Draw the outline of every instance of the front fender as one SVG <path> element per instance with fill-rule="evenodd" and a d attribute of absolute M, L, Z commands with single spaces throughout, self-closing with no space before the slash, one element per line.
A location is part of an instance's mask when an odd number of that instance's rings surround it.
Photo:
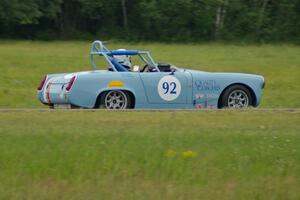
<path fill-rule="evenodd" d="M 218 100 L 224 91 L 225 90 L 232 85 L 239 84 L 244 85 L 251 89 L 255 97 L 256 101 L 255 106 L 259 105 L 261 99 L 263 84 L 264 86 L 264 79 L 262 76 L 256 75 L 236 73 L 212 73 L 206 72 L 192 71 L 193 77 L 193 97 L 196 101 L 200 103 L 212 101 L 217 106 Z"/>

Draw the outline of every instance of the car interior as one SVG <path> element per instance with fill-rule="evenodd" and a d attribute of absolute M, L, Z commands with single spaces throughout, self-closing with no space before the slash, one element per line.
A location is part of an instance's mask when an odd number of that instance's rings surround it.
<path fill-rule="evenodd" d="M 132 59 L 132 67 L 125 66 L 119 63 L 114 59 L 112 57 L 111 61 L 114 66 L 118 72 L 126 72 L 130 71 L 137 72 L 157 72 L 157 69 L 149 64 L 145 64 L 145 62 L 140 60 Z M 163 63 L 158 63 L 158 67 L 161 73 L 162 72 L 169 72 L 176 71 L 176 68 L 172 67 L 172 65 L 171 64 Z M 110 66 L 108 69 L 109 71 L 113 71 L 113 70 Z"/>

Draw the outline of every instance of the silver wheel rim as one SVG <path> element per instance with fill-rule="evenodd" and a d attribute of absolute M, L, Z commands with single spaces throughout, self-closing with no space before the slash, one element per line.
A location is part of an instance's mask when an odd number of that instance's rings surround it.
<path fill-rule="evenodd" d="M 234 90 L 229 94 L 228 101 L 228 107 L 231 108 L 243 108 L 248 107 L 249 103 L 249 98 L 247 94 L 242 90 Z"/>
<path fill-rule="evenodd" d="M 127 98 L 125 94 L 121 91 L 111 91 L 106 95 L 105 100 L 105 107 L 108 109 L 125 109 L 127 105 Z"/>

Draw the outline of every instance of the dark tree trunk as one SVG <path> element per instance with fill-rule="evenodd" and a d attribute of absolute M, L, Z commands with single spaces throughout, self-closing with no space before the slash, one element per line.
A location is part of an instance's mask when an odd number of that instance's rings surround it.
<path fill-rule="evenodd" d="M 257 31 L 260 32 L 261 27 L 262 27 L 265 15 L 265 11 L 268 3 L 269 3 L 269 0 L 264 0 L 261 8 L 259 14 L 257 26 Z"/>
<path fill-rule="evenodd" d="M 223 0 L 221 4 L 219 4 L 217 10 L 216 14 L 215 27 L 215 39 L 219 39 L 220 37 L 221 32 L 224 26 L 225 17 L 227 10 L 227 5 L 229 0 Z"/>
<path fill-rule="evenodd" d="M 127 9 L 126 0 L 121 0 L 122 9 L 123 17 L 123 25 L 126 30 L 128 30 L 128 16 Z"/>
<path fill-rule="evenodd" d="M 76 33 L 77 28 L 77 24 L 79 20 L 78 15 L 78 3 L 72 0 L 64 0 L 64 1 L 61 6 L 61 9 L 62 11 L 59 17 L 59 24 L 61 37 L 66 38 L 67 38 L 70 36 L 74 36 Z"/>

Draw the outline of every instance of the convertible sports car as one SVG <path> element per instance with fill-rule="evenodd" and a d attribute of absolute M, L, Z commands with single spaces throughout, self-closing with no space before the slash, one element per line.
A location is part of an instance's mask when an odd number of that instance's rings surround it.
<path fill-rule="evenodd" d="M 115 50 L 110 50 L 100 41 L 96 41 L 92 43 L 91 54 L 91 60 L 94 70 L 74 73 L 49 74 L 44 77 L 38 88 L 38 98 L 43 104 L 48 105 L 52 108 L 93 108 L 116 109 L 192 109 L 219 108 L 243 108 L 251 106 L 255 107 L 259 105 L 261 98 L 262 90 L 265 85 L 265 81 L 263 77 L 258 75 L 235 73 L 213 73 L 179 68 L 170 64 L 156 63 L 147 51 L 127 50 L 123 49 Z M 109 64 L 105 70 L 98 70 L 96 64 L 96 56 L 101 56 Z"/>

